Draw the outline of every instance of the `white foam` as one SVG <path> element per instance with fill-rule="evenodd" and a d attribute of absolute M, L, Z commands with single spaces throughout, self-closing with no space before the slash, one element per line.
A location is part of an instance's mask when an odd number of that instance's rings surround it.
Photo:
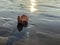
<path fill-rule="evenodd" d="M 8 37 L 0 37 L 0 39 L 8 39 Z"/>
<path fill-rule="evenodd" d="M 26 28 L 30 28 L 34 27 L 34 25 L 30 25 Z"/>
<path fill-rule="evenodd" d="M 29 34 L 31 33 L 27 32 L 26 34 L 27 36 L 27 40 L 29 40 Z"/>

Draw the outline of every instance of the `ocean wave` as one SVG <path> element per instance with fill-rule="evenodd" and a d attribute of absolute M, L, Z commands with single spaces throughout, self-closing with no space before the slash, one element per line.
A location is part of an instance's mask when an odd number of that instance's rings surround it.
<path fill-rule="evenodd" d="M 51 5 L 40 5 L 40 6 L 52 8 L 60 9 L 60 7 L 55 6 Z"/>

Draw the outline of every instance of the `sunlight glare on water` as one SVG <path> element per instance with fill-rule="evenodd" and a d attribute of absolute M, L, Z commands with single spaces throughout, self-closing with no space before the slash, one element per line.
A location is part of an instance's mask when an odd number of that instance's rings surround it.
<path fill-rule="evenodd" d="M 36 2 L 35 4 L 36 0 L 31 0 L 30 11 L 32 12 L 34 12 L 38 9 L 34 8 L 36 7 Z"/>

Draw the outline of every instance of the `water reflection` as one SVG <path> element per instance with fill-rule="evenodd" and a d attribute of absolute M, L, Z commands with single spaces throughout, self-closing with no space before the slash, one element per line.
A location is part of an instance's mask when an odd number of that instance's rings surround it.
<path fill-rule="evenodd" d="M 23 28 L 23 24 L 19 23 L 18 22 L 17 27 L 18 31 L 21 32 Z"/>
<path fill-rule="evenodd" d="M 36 8 L 36 0 L 31 0 L 30 10 L 31 12 L 35 12 L 36 10 L 35 6 Z"/>
<path fill-rule="evenodd" d="M 24 22 L 24 24 L 20 23 L 17 24 L 17 28 L 19 32 L 23 30 L 23 27 L 27 27 L 28 26 L 28 22 Z"/>

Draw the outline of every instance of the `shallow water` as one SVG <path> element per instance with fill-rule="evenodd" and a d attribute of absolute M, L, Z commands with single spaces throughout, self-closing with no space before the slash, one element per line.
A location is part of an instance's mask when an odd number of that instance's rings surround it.
<path fill-rule="evenodd" d="M 0 40 L 1 38 L 0 43 L 2 45 L 7 45 L 11 44 L 12 45 L 12 44 L 15 45 L 60 45 L 60 0 L 26 0 L 28 1 L 24 0 L 26 1 L 22 0 L 0 0 Z M 17 27 L 17 16 L 22 14 L 27 14 L 27 15 L 29 18 L 29 23 L 28 21 L 29 24 L 27 28 L 24 28 L 24 30 L 27 30 L 25 32 L 23 31 L 21 32 L 24 32 L 22 35 L 22 33 L 18 32 Z M 24 33 L 26 34 L 25 36 Z M 23 38 L 20 38 L 21 37 Z"/>

